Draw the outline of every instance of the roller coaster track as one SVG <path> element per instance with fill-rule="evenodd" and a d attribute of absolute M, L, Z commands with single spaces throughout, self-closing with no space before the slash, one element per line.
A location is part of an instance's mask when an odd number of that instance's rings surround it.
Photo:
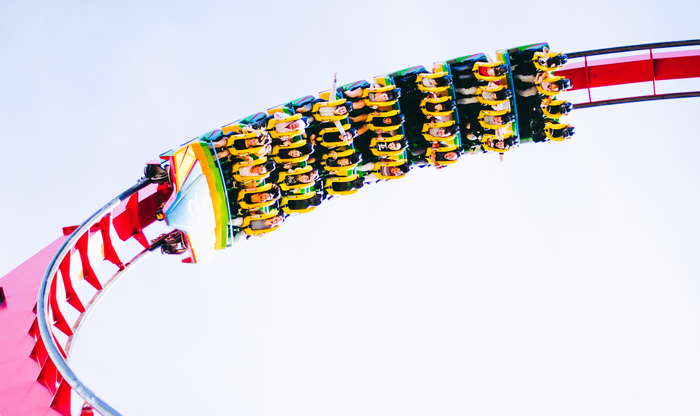
<path fill-rule="evenodd" d="M 587 90 L 589 100 L 575 103 L 577 109 L 636 102 L 695 97 L 700 96 L 700 91 L 688 91 L 668 93 L 657 93 L 657 81 L 663 81 L 696 78 L 700 78 L 700 49 L 669 52 L 658 52 L 659 49 L 671 48 L 694 47 L 700 45 L 700 40 L 689 40 L 687 41 L 655 43 L 585 51 L 566 54 L 570 60 L 563 70 L 558 71 L 556 75 L 562 75 L 572 80 L 573 84 L 572 90 Z M 651 83 L 652 94 L 599 100 L 591 99 L 597 89 L 634 83 Z M 607 55 L 622 55 L 626 56 L 602 60 L 589 61 L 589 58 Z M 630 52 L 645 52 L 629 56 Z"/>
<path fill-rule="evenodd" d="M 79 226 L 64 228 L 64 235 L 12 271 L 0 280 L 0 416 L 41 415 L 71 415 L 71 393 L 77 393 L 85 402 L 80 415 L 92 415 L 95 411 L 103 415 L 120 415 L 117 411 L 98 397 L 80 381 L 68 365 L 73 342 L 87 316 L 113 284 L 156 248 L 160 242 L 146 237 L 143 231 L 155 222 L 159 207 L 171 195 L 172 187 L 143 178 L 135 185 L 112 200 Z M 577 109 L 623 103 L 700 96 L 700 90 L 657 94 L 655 82 L 665 80 L 700 78 L 700 48 L 678 52 L 658 53 L 657 49 L 699 46 L 700 40 L 630 46 L 569 53 L 570 63 L 557 74 L 573 79 L 574 89 L 588 90 L 588 101 L 576 104 Z M 596 88 L 640 82 L 652 82 L 654 94 L 593 101 L 591 97 Z M 100 280 L 94 270 L 101 261 L 113 264 L 118 270 L 107 279 Z M 589 57 L 632 52 L 649 51 L 641 55 L 589 62 Z M 84 279 L 95 290 L 90 299 L 80 298 L 75 287 Z M 67 302 L 81 314 L 71 325 L 61 310 Z M 124 243 L 141 247 L 134 256 L 130 254 Z M 58 342 L 65 336 L 65 343 Z"/>
<path fill-rule="evenodd" d="M 26 316 L 19 322 L 2 322 L 2 335 L 5 340 L 29 334 L 34 345 L 24 342 L 18 346 L 18 353 L 27 352 L 23 359 L 15 355 L 4 356 L 0 367 L 4 382 L 12 380 L 15 387 L 21 387 L 21 394 L 14 390 L 0 396 L 0 414 L 71 414 L 70 403 L 71 390 L 83 397 L 87 404 L 81 414 L 90 414 L 92 408 L 104 415 L 115 415 L 119 414 L 80 382 L 67 363 L 75 337 L 90 312 L 118 279 L 122 277 L 155 248 L 144 235 L 143 230 L 155 221 L 157 210 L 170 194 L 170 188 L 143 178 L 135 185 L 108 203 L 78 227 L 65 227 L 63 236 L 4 277 L 1 282 L 8 293 L 0 313 L 13 316 L 13 312 L 32 311 L 32 306 L 36 300 L 36 315 L 28 331 L 20 324 L 25 322 Z M 119 269 L 103 283 L 94 272 L 95 266 L 103 260 L 111 263 Z M 79 297 L 75 287 L 82 280 L 88 282 L 96 291 L 88 301 Z M 71 326 L 64 316 L 59 297 L 81 313 Z M 141 245 L 142 249 L 128 260 L 124 243 L 130 240 Z M 68 338 L 62 347 L 52 329 L 57 329 Z M 36 279 L 44 268 L 43 279 Z M 35 371 L 37 362 L 40 372 Z"/>

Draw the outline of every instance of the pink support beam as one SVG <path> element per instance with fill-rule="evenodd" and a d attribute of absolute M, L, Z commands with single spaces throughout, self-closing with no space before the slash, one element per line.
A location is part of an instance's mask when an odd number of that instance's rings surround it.
<path fill-rule="evenodd" d="M 0 284 L 5 290 L 6 300 L 0 307 L 0 376 L 0 416 L 24 415 L 59 416 L 61 413 L 48 407 L 53 399 L 51 391 L 42 384 L 37 382 L 42 365 L 48 360 L 43 342 L 29 332 L 36 318 L 34 310 L 36 304 L 39 284 L 52 257 L 68 236 L 62 236 L 1 279 Z"/>
<path fill-rule="evenodd" d="M 40 283 L 53 257 L 69 236 L 78 227 L 64 227 L 62 236 L 34 256 L 0 279 L 3 296 L 0 305 L 0 416 L 70 416 L 70 402 L 71 390 L 48 355 L 45 341 L 40 337 L 37 323 L 36 306 Z M 132 195 L 125 197 L 120 204 L 77 240 L 67 256 L 59 260 L 58 275 L 50 287 L 49 308 L 54 321 L 53 327 L 71 336 L 73 329 L 60 310 L 68 304 L 82 314 L 88 302 L 79 298 L 76 289 L 78 283 L 84 279 L 101 292 L 103 286 L 93 269 L 93 264 L 108 259 L 118 265 L 122 262 L 118 249 L 123 241 L 133 238 L 145 246 L 149 244 L 143 232 L 144 228 L 156 221 L 156 212 L 169 196 L 171 189 L 166 185 L 151 184 L 141 188 Z M 67 358 L 66 349 L 52 335 L 60 355 Z M 84 410 L 85 415 L 92 414 L 88 405 Z"/>

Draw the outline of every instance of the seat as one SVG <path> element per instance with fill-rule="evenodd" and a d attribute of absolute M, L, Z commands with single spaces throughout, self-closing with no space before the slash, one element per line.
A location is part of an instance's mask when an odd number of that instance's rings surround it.
<path fill-rule="evenodd" d="M 429 111 L 426 107 L 426 103 L 437 104 L 441 104 L 448 103 L 444 105 L 447 107 L 452 101 L 452 97 L 449 95 L 445 95 L 437 98 L 426 98 L 422 100 L 421 99 L 420 108 L 423 114 L 427 116 L 438 117 L 442 117 L 450 115 L 453 112 L 454 108 L 444 111 Z M 450 105 L 450 107 L 454 107 L 454 105 Z"/>
<path fill-rule="evenodd" d="M 563 88 L 557 91 L 552 91 L 546 90 L 541 87 L 541 84 L 537 84 L 536 87 L 539 93 L 548 96 L 552 97 L 556 95 L 565 91 L 566 89 Z M 553 83 L 561 81 L 564 83 L 569 82 L 566 77 L 562 76 L 550 76 L 543 80 L 543 82 Z"/>
<path fill-rule="evenodd" d="M 259 230 L 253 230 L 250 228 L 251 224 L 251 221 L 258 220 L 266 220 L 278 216 L 279 212 L 276 208 L 267 213 L 250 215 L 243 218 L 243 222 L 240 228 L 246 235 L 251 236 L 257 236 L 269 233 L 278 229 L 281 223 L 273 227 Z"/>
<path fill-rule="evenodd" d="M 473 65 L 478 62 L 489 62 L 487 55 L 483 53 L 479 53 L 460 57 L 441 62 L 435 63 L 434 67 L 438 67 L 445 68 L 448 64 L 451 70 L 456 67 L 466 67 L 470 70 L 473 69 Z M 464 71 L 461 68 L 460 71 Z"/>
<path fill-rule="evenodd" d="M 239 134 L 243 133 L 241 129 L 247 125 L 236 122 L 230 124 L 225 126 L 221 129 L 224 135 Z"/>
<path fill-rule="evenodd" d="M 380 112 L 377 114 L 370 113 L 365 121 L 368 127 L 371 131 L 375 131 L 379 130 L 383 132 L 395 131 L 401 128 L 402 124 L 398 124 L 389 126 L 376 126 L 371 122 L 375 118 L 381 118 L 392 117 L 401 114 L 399 110 L 392 110 L 388 111 Z"/>
<path fill-rule="evenodd" d="M 458 134 L 450 135 L 452 136 L 443 137 L 433 136 L 428 133 L 431 128 L 437 128 L 448 127 L 452 126 L 456 124 L 455 120 L 449 120 L 444 122 L 434 123 L 424 123 L 422 129 L 422 134 L 426 141 L 431 142 L 431 143 L 435 141 L 450 142 L 454 141 L 454 140 Z"/>
<path fill-rule="evenodd" d="M 542 111 L 544 115 L 548 118 L 553 119 L 558 119 L 563 116 L 569 113 L 572 108 L 572 104 L 566 101 L 562 100 L 552 100 L 549 104 L 542 107 Z"/>
<path fill-rule="evenodd" d="M 573 127 L 568 124 L 555 123 L 551 122 L 547 122 L 545 125 L 544 132 L 547 137 L 551 140 L 561 142 L 571 138 L 573 134 Z"/>
<path fill-rule="evenodd" d="M 481 139 L 481 145 L 485 150 L 490 151 L 496 152 L 502 154 L 513 148 L 514 146 L 512 143 L 512 135 L 506 135 L 502 138 L 505 143 L 508 143 L 508 145 L 502 149 L 492 146 L 494 142 L 500 141 L 496 135 L 492 134 L 484 134 Z"/>
<path fill-rule="evenodd" d="M 308 161 L 309 157 L 310 159 L 310 154 L 301 154 L 303 155 L 295 158 L 284 158 L 277 156 L 278 155 L 273 156 L 273 159 L 276 163 L 283 164 L 289 163 L 296 164 Z"/>
<path fill-rule="evenodd" d="M 295 100 L 288 102 L 290 103 L 285 104 L 285 107 L 289 109 L 293 109 L 307 105 L 312 103 L 316 101 L 318 99 L 312 95 L 308 95 L 299 98 Z"/>
<path fill-rule="evenodd" d="M 431 147 L 427 149 L 425 156 L 428 161 L 432 164 L 432 154 L 438 154 L 436 155 L 452 152 L 456 152 L 458 155 L 457 159 L 453 160 L 436 160 L 436 164 L 440 166 L 445 166 L 453 164 L 457 162 L 461 158 L 462 154 L 458 145 L 454 144 L 446 144 L 436 148 Z"/>
<path fill-rule="evenodd" d="M 240 133 L 243 126 L 249 126 L 256 129 L 262 127 L 265 123 L 268 115 L 264 112 L 258 112 L 241 119 L 228 124 L 222 127 L 224 134 L 228 134 L 228 132 Z"/>
<path fill-rule="evenodd" d="M 249 176 L 242 176 L 238 173 L 240 168 L 247 166 L 252 166 L 261 165 L 267 163 L 267 157 L 261 157 L 253 161 L 252 165 L 247 165 L 239 162 L 232 165 L 232 176 L 235 181 L 244 184 L 263 180 L 270 176 L 270 172 L 266 172 L 259 175 Z"/>
<path fill-rule="evenodd" d="M 197 139 L 204 142 L 210 142 L 219 140 L 223 134 L 223 131 L 220 129 L 216 129 L 201 135 Z"/>
<path fill-rule="evenodd" d="M 498 75 L 498 72 L 502 72 L 506 70 L 504 62 L 500 61 L 494 61 L 490 62 L 476 62 L 473 67 L 472 70 L 476 78 L 485 81 L 496 81 L 504 79 L 506 76 L 504 72 Z M 493 76 L 490 76 L 483 74 L 482 68 L 494 68 L 497 73 Z"/>
<path fill-rule="evenodd" d="M 387 157 L 391 159 L 398 159 L 402 156 L 406 157 L 405 156 L 406 148 L 403 144 L 399 150 L 378 150 L 376 146 L 380 143 L 386 143 L 395 142 L 402 143 L 404 136 L 402 135 L 397 135 L 384 138 L 372 138 L 370 142 L 369 148 L 371 152 L 374 156 L 383 157 Z"/>
<path fill-rule="evenodd" d="M 324 128 L 319 132 L 318 139 L 318 144 L 325 147 L 330 149 L 339 147 L 344 146 L 351 145 L 353 141 L 352 139 L 347 141 L 339 140 L 338 141 L 328 140 L 326 134 L 331 134 L 332 137 L 337 135 L 338 139 L 340 135 L 339 128 L 335 127 L 328 127 Z M 343 124 L 342 126 L 345 131 L 349 130 L 351 126 L 350 124 Z"/>
<path fill-rule="evenodd" d="M 308 192 L 301 194 L 292 194 L 286 195 L 282 198 L 281 203 L 281 207 L 283 211 L 287 214 L 298 214 L 307 213 L 313 211 L 318 205 L 311 205 L 306 208 L 300 209 L 294 209 L 289 206 L 290 201 L 307 201 L 317 196 L 317 192 Z"/>
<path fill-rule="evenodd" d="M 543 50 L 533 53 L 533 63 L 536 68 L 541 71 L 546 72 L 551 72 L 556 71 L 562 69 L 564 65 L 567 61 L 567 56 L 560 52 L 546 52 Z M 553 63 L 552 62 L 558 65 L 550 67 L 546 65 L 548 63 Z M 541 62 L 545 62 L 544 66 Z"/>
<path fill-rule="evenodd" d="M 446 91 L 450 88 L 449 83 L 446 82 L 445 85 L 431 87 L 423 85 L 423 80 L 427 78 L 432 79 L 440 79 L 451 80 L 451 76 L 447 72 L 443 71 L 439 71 L 431 73 L 426 73 L 418 74 L 416 78 L 416 83 L 419 90 L 425 92 L 435 92 L 437 93 Z"/>
<path fill-rule="evenodd" d="M 343 98 L 331 101 L 319 101 L 314 103 L 312 109 L 312 113 L 313 117 L 316 121 L 323 122 L 331 122 L 343 120 L 348 117 L 348 112 L 342 115 L 324 116 L 320 114 L 321 109 L 324 108 L 338 107 L 346 103 L 347 100 Z"/>
<path fill-rule="evenodd" d="M 249 210 L 254 209 L 271 206 L 276 203 L 275 199 L 265 202 L 256 203 L 250 204 L 245 201 L 245 196 L 259 193 L 268 192 L 273 188 L 273 184 L 266 184 L 253 188 L 246 188 L 239 191 L 237 198 L 237 203 L 241 209 Z"/>
<path fill-rule="evenodd" d="M 394 176 L 392 175 L 385 175 L 381 173 L 382 168 L 403 166 L 407 165 L 408 161 L 406 160 L 393 160 L 389 161 L 382 161 L 376 162 L 372 172 L 378 179 L 383 180 L 392 180 L 399 179 L 405 177 L 406 173 L 399 175 Z"/>
<path fill-rule="evenodd" d="M 289 146 L 284 146 L 278 145 L 274 146 L 271 152 L 271 155 L 276 163 L 280 164 L 289 163 L 301 163 L 307 161 L 314 151 L 314 147 L 312 144 L 308 144 L 307 140 L 303 139 L 298 139 L 297 141 L 289 144 Z M 300 156 L 293 156 L 289 154 L 293 149 L 298 149 Z"/>
<path fill-rule="evenodd" d="M 278 112 L 282 112 L 288 115 L 283 119 L 279 120 L 273 117 L 268 120 L 267 127 L 268 134 L 273 138 L 292 138 L 303 135 L 305 130 L 304 122 L 301 124 L 299 128 L 291 131 L 286 132 L 286 131 L 281 132 L 277 131 L 278 124 L 291 122 L 301 120 L 303 116 L 302 114 L 289 115 L 280 108 Z"/>
<path fill-rule="evenodd" d="M 239 141 L 244 141 L 259 137 L 256 133 L 252 132 L 250 133 L 243 133 L 231 134 L 229 137 L 228 135 L 226 144 L 223 148 L 227 149 L 232 156 L 237 156 L 249 154 L 254 154 L 258 153 L 263 150 L 264 146 L 258 146 L 249 148 L 241 149 L 236 149 L 236 143 Z"/>
<path fill-rule="evenodd" d="M 301 183 L 290 185 L 286 183 L 286 179 L 288 176 L 305 174 L 306 173 L 311 173 L 315 169 L 310 165 L 293 169 L 291 173 L 287 171 L 281 171 L 277 181 L 279 185 L 281 190 L 286 191 L 291 191 L 311 186 L 314 182 Z"/>
<path fill-rule="evenodd" d="M 482 127 L 489 129 L 498 129 L 506 127 L 512 123 L 512 121 L 501 125 L 487 123 L 484 119 L 485 116 L 503 116 L 510 113 L 510 109 L 506 109 L 498 111 L 488 110 L 483 110 L 479 113 L 478 120 Z"/>
<path fill-rule="evenodd" d="M 359 178 L 359 175 L 356 173 L 348 176 L 338 177 L 331 177 L 327 178 L 324 184 L 324 188 L 328 194 L 333 196 L 344 195 L 350 195 L 355 193 L 361 188 L 352 188 L 348 190 L 338 191 L 333 189 L 333 184 L 340 184 L 353 182 Z"/>
<path fill-rule="evenodd" d="M 502 84 L 494 88 L 490 88 L 478 87 L 476 93 L 476 97 L 479 102 L 484 105 L 499 105 L 509 101 L 506 91 L 509 91 L 506 84 Z M 492 93 L 493 92 L 497 93 L 502 92 L 502 95 L 506 95 L 506 97 L 502 99 L 496 100 L 490 100 L 483 98 L 483 93 L 486 92 Z M 509 95 L 512 96 L 512 91 Z"/>
<path fill-rule="evenodd" d="M 366 105 L 372 107 L 391 107 L 398 102 L 398 96 L 400 96 L 400 89 L 393 85 L 390 84 L 379 87 L 374 88 L 370 87 L 365 89 L 362 97 Z M 394 91 L 397 97 L 396 99 L 385 101 L 372 101 L 372 94 L 383 92 L 389 92 Z"/>
<path fill-rule="evenodd" d="M 362 159 L 356 152 L 353 148 L 340 151 L 336 151 L 336 158 L 342 158 L 357 155 L 358 162 L 349 165 L 343 166 L 330 166 L 325 162 L 331 157 L 327 154 L 323 155 L 321 163 L 323 166 L 324 171 L 333 173 L 340 172 L 346 172 L 354 170 Z"/>
<path fill-rule="evenodd" d="M 295 148 L 302 147 L 307 144 L 307 140 L 302 138 L 298 136 L 295 136 L 295 137 L 291 143 L 287 146 L 277 145 L 273 146 L 271 153 L 273 156 L 278 154 L 281 149 L 290 149 Z"/>
<path fill-rule="evenodd" d="M 428 73 L 424 66 L 418 65 L 419 66 L 414 66 L 404 69 L 390 73 L 388 76 L 394 79 L 402 77 L 415 76 L 420 75 L 418 74 Z"/>
<path fill-rule="evenodd" d="M 337 88 L 336 91 L 341 98 L 344 98 L 351 102 L 354 102 L 363 100 L 362 95 L 363 95 L 366 88 L 370 87 L 370 83 L 365 80 L 360 80 L 352 83 L 345 84 Z M 347 97 L 344 93 L 347 91 L 354 91 L 358 89 L 359 89 L 363 92 L 357 97 Z"/>

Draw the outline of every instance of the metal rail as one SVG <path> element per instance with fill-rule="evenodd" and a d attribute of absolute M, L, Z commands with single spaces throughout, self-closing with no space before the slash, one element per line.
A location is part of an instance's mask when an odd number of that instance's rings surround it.
<path fill-rule="evenodd" d="M 115 283 L 129 271 L 138 263 L 139 263 L 151 253 L 154 251 L 146 249 L 142 251 L 126 264 L 124 269 L 118 270 L 105 284 L 102 290 L 96 293 L 86 306 L 86 311 L 79 316 L 72 328 L 74 335 L 70 337 L 66 345 L 65 351 L 68 356 L 68 361 L 70 361 L 71 355 L 71 351 L 73 342 L 77 337 L 82 327 L 82 323 L 88 318 L 93 309 L 107 292 L 113 287 Z"/>
<path fill-rule="evenodd" d="M 690 92 L 676 93 L 653 95 L 630 97 L 622 98 L 576 104 L 573 106 L 577 109 L 590 108 L 609 105 L 639 102 L 660 100 L 681 98 L 700 97 L 700 91 L 695 92 Z"/>
<path fill-rule="evenodd" d="M 657 49 L 696 46 L 700 46 L 700 39 L 680 41 L 652 43 L 600 49 L 569 53 L 565 54 L 572 59 L 581 57 L 583 66 L 569 65 L 558 71 L 556 75 L 562 75 L 572 80 L 574 84 L 574 90 L 588 90 L 588 102 L 574 102 L 574 107 L 578 109 L 637 102 L 694 97 L 700 96 L 700 91 L 689 91 L 661 94 L 657 94 L 656 81 L 695 78 L 700 77 L 699 60 L 696 47 L 692 49 L 690 54 L 680 52 L 676 55 L 663 54 L 654 57 L 653 49 Z M 621 97 L 597 101 L 593 101 L 591 92 L 592 88 L 606 87 L 640 82 L 652 82 L 653 94 L 633 97 Z M 587 58 L 593 56 L 622 53 L 634 51 L 648 51 L 648 58 L 639 60 L 631 60 L 624 58 L 598 61 L 591 65 Z"/>
<path fill-rule="evenodd" d="M 53 363 L 65 382 L 92 407 L 104 416 L 122 416 L 117 411 L 99 397 L 79 380 L 77 376 L 68 365 L 57 345 L 49 324 L 50 320 L 48 304 L 49 305 L 50 289 L 61 263 L 78 241 L 91 227 L 99 222 L 109 213 L 122 202 L 153 182 L 149 179 L 142 179 L 135 185 L 112 200 L 95 213 L 78 227 L 63 244 L 52 260 L 41 282 L 38 294 L 37 311 L 37 320 L 41 337 L 44 343 L 49 358 Z M 120 276 L 130 269 L 144 253 L 141 252 L 109 281 L 110 285 Z M 98 293 L 91 301 L 90 307 L 94 305 L 100 297 Z"/>
<path fill-rule="evenodd" d="M 568 53 L 565 54 L 570 58 L 576 58 L 588 56 L 627 52 L 641 50 L 656 49 L 676 47 L 691 46 L 700 45 L 700 39 L 692 40 L 668 42 L 664 42 L 616 47 Z"/>

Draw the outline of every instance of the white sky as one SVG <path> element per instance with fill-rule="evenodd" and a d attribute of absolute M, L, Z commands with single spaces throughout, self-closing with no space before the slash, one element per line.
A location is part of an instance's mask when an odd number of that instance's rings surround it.
<path fill-rule="evenodd" d="M 87 323 L 75 348 L 74 369 L 89 386 L 124 414 L 367 415 L 483 414 L 488 415 L 693 415 L 700 412 L 700 339 L 699 230 L 697 98 L 575 111 L 567 120 L 576 126 L 577 136 L 565 143 L 527 145 L 508 153 L 502 165 L 496 156 L 472 156 L 445 170 L 416 170 L 403 180 L 368 187 L 355 196 L 329 201 L 310 214 L 290 219 L 279 231 L 220 253 L 211 264 L 182 266 L 177 259 L 155 255 L 115 287 Z M 335 70 L 343 83 L 438 60 L 543 41 L 564 52 L 697 37 L 698 3 L 686 1 L 654 2 L 500 3 L 440 2 L 269 2 L 265 3 L 107 2 L 0 2 L 0 139 L 5 149 L 0 202 L 0 276 L 6 273 L 59 236 L 61 226 L 77 224 L 137 180 L 145 161 L 204 132 L 273 105 L 328 88 Z"/>

